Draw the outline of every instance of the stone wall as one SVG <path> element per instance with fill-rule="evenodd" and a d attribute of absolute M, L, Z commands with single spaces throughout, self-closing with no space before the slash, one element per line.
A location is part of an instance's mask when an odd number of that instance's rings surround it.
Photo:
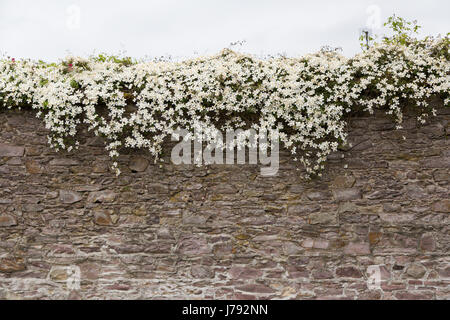
<path fill-rule="evenodd" d="M 257 165 L 218 165 L 206 167 L 175 166 L 166 159 L 166 165 L 153 164 L 145 152 L 131 152 L 120 159 L 123 174 L 117 178 L 108 168 L 109 160 L 100 140 L 84 133 L 80 150 L 72 154 L 56 153 L 48 147 L 45 128 L 31 111 L 0 111 L 0 299 L 62 299 L 67 298 L 100 299 L 109 298 L 130 299 L 193 298 L 235 299 L 272 298 L 305 299 L 450 299 L 449 221 L 450 201 L 449 192 L 450 144 L 448 139 L 450 112 L 442 108 L 430 124 L 419 128 L 411 117 L 407 118 L 403 130 L 395 130 L 392 121 L 383 115 L 350 119 L 349 130 L 352 147 L 332 155 L 323 178 L 305 183 L 290 156 L 282 152 L 280 171 L 276 177 L 261 177 Z M 378 285 L 369 283 L 378 273 L 382 281 Z"/>

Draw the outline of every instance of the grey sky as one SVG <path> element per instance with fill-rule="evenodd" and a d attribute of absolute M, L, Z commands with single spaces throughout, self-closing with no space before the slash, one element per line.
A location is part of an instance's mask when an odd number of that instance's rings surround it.
<path fill-rule="evenodd" d="M 394 13 L 411 20 L 416 18 L 423 27 L 423 34 L 444 34 L 450 31 L 449 13 L 450 1 L 446 0 L 373 1 L 359 0 L 319 0 L 299 1 L 275 0 L 191 0 L 187 1 L 159 0 L 129 0 L 123 1 L 100 0 L 0 0 L 0 52 L 18 58 L 30 58 L 52 60 L 65 57 L 68 53 L 85 56 L 95 51 L 116 54 L 122 51 L 129 55 L 137 58 L 170 54 L 176 57 L 186 57 L 195 54 L 213 54 L 233 42 L 245 39 L 246 43 L 240 50 L 257 54 L 285 53 L 294 56 L 318 50 L 323 44 L 343 48 L 344 54 L 349 55 L 359 51 L 358 30 L 368 22 L 374 24 L 378 8 L 381 22 Z"/>

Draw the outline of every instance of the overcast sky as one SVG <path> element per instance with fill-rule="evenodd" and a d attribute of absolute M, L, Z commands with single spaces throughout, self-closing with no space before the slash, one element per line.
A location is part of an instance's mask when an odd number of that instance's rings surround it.
<path fill-rule="evenodd" d="M 213 54 L 233 42 L 245 40 L 246 44 L 241 47 L 241 51 L 259 54 L 283 53 L 293 56 L 315 51 L 326 45 L 343 48 L 344 55 L 352 55 L 359 50 L 358 31 L 366 25 L 376 29 L 386 18 L 394 13 L 411 20 L 417 19 L 423 27 L 423 34 L 444 34 L 450 31 L 450 0 L 373 1 L 359 0 L 310 0 L 306 1 L 264 0 L 122 0 L 0 0 L 0 52 L 16 58 L 30 58 L 48 60 L 56 60 L 70 54 L 86 56 L 95 52 L 105 52 L 115 54 L 125 51 L 127 55 L 138 58 L 171 55 L 178 58 L 202 54 Z"/>

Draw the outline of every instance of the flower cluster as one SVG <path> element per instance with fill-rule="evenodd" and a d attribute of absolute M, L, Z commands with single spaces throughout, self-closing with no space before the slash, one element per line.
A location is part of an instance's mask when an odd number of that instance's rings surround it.
<path fill-rule="evenodd" d="M 401 127 L 404 106 L 412 106 L 417 110 L 418 120 L 422 122 L 435 111 L 430 103 L 432 97 L 439 96 L 449 106 L 449 79 L 450 71 L 448 38 L 437 40 L 431 39 L 405 46 L 385 43 L 376 45 L 349 59 L 335 52 L 323 51 L 298 58 L 281 57 L 262 59 L 226 49 L 216 55 L 196 58 L 179 62 L 161 61 L 133 63 L 129 60 L 69 57 L 56 65 L 27 60 L 0 60 L 0 108 L 32 107 L 43 120 L 49 132 L 49 143 L 57 149 L 71 150 L 78 147 L 76 136 L 81 124 L 87 125 L 95 134 L 106 138 L 106 148 L 113 159 L 118 158 L 121 148 L 146 148 L 157 159 L 161 153 L 163 141 L 181 127 L 192 132 L 190 138 L 217 143 L 218 132 L 239 128 L 243 130 L 241 136 L 223 147 L 245 147 L 252 143 L 249 138 L 250 129 L 274 135 L 292 152 L 294 158 L 303 164 L 308 174 L 319 174 L 328 155 L 346 142 L 345 115 L 354 111 L 386 110 Z M 112 164 L 119 173 L 116 161 Z"/>

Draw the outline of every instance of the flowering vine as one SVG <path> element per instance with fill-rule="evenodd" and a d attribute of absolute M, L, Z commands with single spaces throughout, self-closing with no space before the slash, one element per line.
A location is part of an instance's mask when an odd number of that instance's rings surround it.
<path fill-rule="evenodd" d="M 43 62 L 9 59 L 0 60 L 0 108 L 13 108 L 30 107 L 35 109 L 49 131 L 49 143 L 57 149 L 71 150 L 78 147 L 77 133 L 81 124 L 86 124 L 95 134 L 106 138 L 106 148 L 113 159 L 117 158 L 122 147 L 145 148 L 157 159 L 161 153 L 163 141 L 181 127 L 192 132 L 191 139 L 199 138 L 208 142 L 216 142 L 218 131 L 242 128 L 242 135 L 232 142 L 240 147 L 248 146 L 251 142 L 248 134 L 251 128 L 259 132 L 266 131 L 271 135 L 277 134 L 280 140 L 304 166 L 308 175 L 320 172 L 328 155 L 346 142 L 345 115 L 356 110 L 372 112 L 376 109 L 385 110 L 401 128 L 404 105 L 413 106 L 421 123 L 436 112 L 430 101 L 436 95 L 449 107 L 449 81 L 450 69 L 449 36 L 441 39 L 427 39 L 400 44 L 387 41 L 377 44 L 348 59 L 334 51 L 323 51 L 298 58 L 283 57 L 263 59 L 225 49 L 218 54 L 181 61 L 133 62 L 129 59 L 101 56 L 88 58 L 68 57 L 59 63 L 48 64 Z M 113 166 L 119 174 L 117 162 L 113 160 Z M 201 132 L 201 137 L 194 136 L 194 132 Z"/>

